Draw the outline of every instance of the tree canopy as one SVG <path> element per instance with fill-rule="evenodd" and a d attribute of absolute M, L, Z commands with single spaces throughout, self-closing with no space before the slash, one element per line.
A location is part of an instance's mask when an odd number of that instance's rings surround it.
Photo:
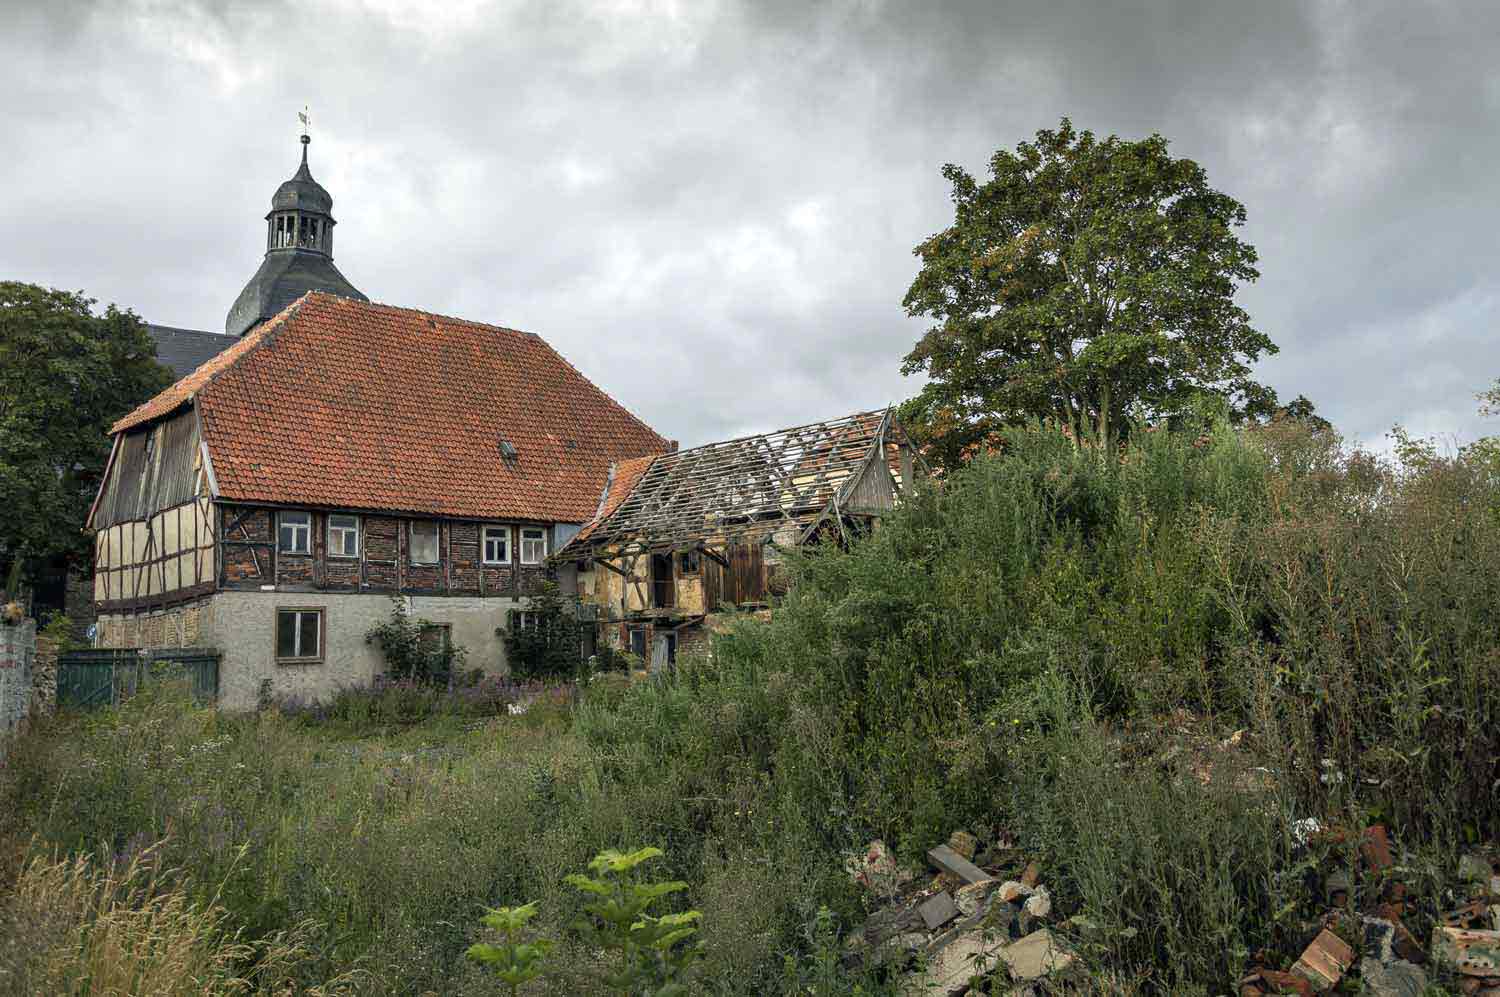
<path fill-rule="evenodd" d="M 85 556 L 90 546 L 82 528 L 109 453 L 108 430 L 113 421 L 172 382 L 171 372 L 155 360 L 154 344 L 138 316 L 112 305 L 97 314 L 94 301 L 79 292 L 66 292 L 13 281 L 0 281 L 0 509 L 0 561 L 23 561 L 33 580 L 44 566 Z"/>
<path fill-rule="evenodd" d="M 981 183 L 959 166 L 947 164 L 942 173 L 952 185 L 955 221 L 914 249 L 923 265 L 903 300 L 909 314 L 935 320 L 903 362 L 903 373 L 926 373 L 931 380 L 905 412 L 943 456 L 951 457 L 1003 424 L 1037 417 L 1054 419 L 1079 439 L 1111 444 L 1126 433 L 1127 413 L 1171 414 L 1205 393 L 1224 397 L 1240 410 L 1271 411 L 1275 395 L 1250 378 L 1250 363 L 1277 349 L 1233 300 L 1238 287 L 1257 278 L 1255 249 L 1234 235 L 1246 218 L 1243 204 L 1209 186 L 1204 169 L 1189 158 L 1173 158 L 1160 134 L 1135 142 L 1077 131 L 1066 117 L 1058 127 L 991 157 L 989 181 Z"/>

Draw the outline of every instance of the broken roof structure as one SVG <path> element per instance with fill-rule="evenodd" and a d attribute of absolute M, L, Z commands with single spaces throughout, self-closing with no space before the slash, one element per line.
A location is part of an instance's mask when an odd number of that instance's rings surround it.
<path fill-rule="evenodd" d="M 668 550 L 717 549 L 770 539 L 803 543 L 825 525 L 841 531 L 847 518 L 878 515 L 892 507 L 894 494 L 913 478 L 913 460 L 920 460 L 892 410 L 877 410 L 614 464 L 595 516 L 555 558 L 561 561 Z"/>

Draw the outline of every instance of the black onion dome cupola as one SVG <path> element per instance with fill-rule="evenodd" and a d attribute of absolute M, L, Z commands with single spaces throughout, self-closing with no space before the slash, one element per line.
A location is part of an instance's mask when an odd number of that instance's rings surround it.
<path fill-rule="evenodd" d="M 302 135 L 302 161 L 296 173 L 276 190 L 267 216 L 267 247 L 263 262 L 236 299 L 227 316 L 225 330 L 228 335 L 240 336 L 272 317 L 307 292 L 315 290 L 362 301 L 369 300 L 340 273 L 332 261 L 332 197 L 313 179 L 307 162 L 309 135 Z"/>

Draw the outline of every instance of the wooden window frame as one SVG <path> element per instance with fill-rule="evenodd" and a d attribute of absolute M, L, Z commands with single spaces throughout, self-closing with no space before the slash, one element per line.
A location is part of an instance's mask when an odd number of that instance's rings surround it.
<path fill-rule="evenodd" d="M 326 607 L 308 606 L 276 606 L 273 610 L 273 622 L 272 643 L 273 661 L 279 665 L 321 664 L 325 660 L 326 646 Z M 282 613 L 296 613 L 299 617 L 296 626 L 296 638 L 293 644 L 300 643 L 301 629 L 300 614 L 315 613 L 318 618 L 318 646 L 316 655 L 296 655 L 289 657 L 284 657 L 279 654 L 279 635 L 280 619 Z"/>
<path fill-rule="evenodd" d="M 540 566 L 545 562 L 549 552 L 548 531 L 545 527 L 521 527 L 519 531 L 518 548 L 517 554 L 520 564 L 526 566 Z M 529 561 L 526 557 L 526 544 L 528 539 L 535 541 L 535 537 L 527 538 L 526 533 L 539 533 L 542 546 L 541 558 Z"/>
<path fill-rule="evenodd" d="M 697 549 L 678 552 L 677 563 L 677 569 L 679 577 L 686 576 L 698 576 L 701 572 L 702 555 Z M 688 558 L 692 559 L 690 568 Z"/>
<path fill-rule="evenodd" d="M 276 515 L 276 551 L 280 554 L 303 555 L 312 555 L 312 545 L 313 515 L 310 511 L 296 510 L 279 510 Z M 284 518 L 288 516 L 306 516 L 305 524 L 289 524 L 293 530 L 293 537 L 299 529 L 305 538 L 306 549 L 298 549 L 283 546 L 281 532 Z"/>
<path fill-rule="evenodd" d="M 359 558 L 363 541 L 362 518 L 357 514 L 327 514 L 326 519 L 326 529 L 327 557 L 334 559 L 354 560 Z M 340 552 L 336 554 L 333 539 L 336 528 L 341 533 L 353 532 L 354 536 L 354 553 Z M 335 528 L 334 519 L 351 519 L 354 524 L 352 528 L 342 526 Z"/>
<path fill-rule="evenodd" d="M 441 649 L 445 656 L 450 656 L 453 648 L 452 631 L 452 624 L 448 622 L 429 622 L 423 623 L 420 629 L 419 640 L 423 640 L 434 634 L 440 635 Z"/>
<path fill-rule="evenodd" d="M 413 566 L 421 566 L 428 567 L 440 565 L 442 556 L 441 531 L 441 523 L 437 520 L 411 520 L 407 522 L 408 542 L 408 563 Z M 434 531 L 434 559 L 430 561 L 419 561 L 415 559 L 416 546 L 414 542 L 415 532 L 418 525 L 430 524 Z"/>
<path fill-rule="evenodd" d="M 509 565 L 513 563 L 513 552 L 514 530 L 509 525 L 501 524 L 483 524 L 480 532 L 481 546 L 481 560 L 484 565 Z M 488 546 L 489 540 L 488 533 L 492 530 L 505 530 L 505 558 L 500 560 L 490 560 L 488 553 Z"/>

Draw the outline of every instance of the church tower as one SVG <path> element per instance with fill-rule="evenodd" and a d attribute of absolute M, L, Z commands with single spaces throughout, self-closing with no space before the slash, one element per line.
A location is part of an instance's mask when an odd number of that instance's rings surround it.
<path fill-rule="evenodd" d="M 240 337 L 273 316 L 308 291 L 315 290 L 362 301 L 369 300 L 334 267 L 332 256 L 334 219 L 332 215 L 332 199 L 328 192 L 312 178 L 308 164 L 309 135 L 301 135 L 302 161 L 296 173 L 276 190 L 268 213 L 266 251 L 263 262 L 236 299 L 226 318 L 225 333 Z"/>

